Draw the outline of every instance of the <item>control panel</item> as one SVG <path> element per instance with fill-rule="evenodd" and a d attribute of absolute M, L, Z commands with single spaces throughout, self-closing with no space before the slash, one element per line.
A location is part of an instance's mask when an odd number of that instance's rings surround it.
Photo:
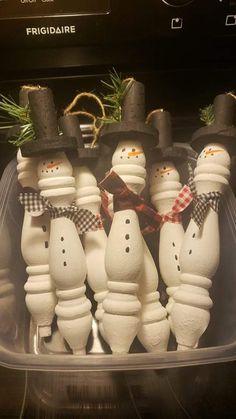
<path fill-rule="evenodd" d="M 68 62 L 74 65 L 75 55 L 70 54 L 69 48 L 80 48 L 76 61 L 88 63 L 87 56 L 84 51 L 90 48 L 89 58 L 92 62 L 107 61 L 115 63 L 131 57 L 135 47 L 138 55 L 141 49 L 150 55 L 155 55 L 157 48 L 163 52 L 168 42 L 170 46 L 169 61 L 172 55 L 184 50 L 183 43 L 187 52 L 186 59 L 189 55 L 201 57 L 202 51 L 208 49 L 206 57 L 218 53 L 213 52 L 216 39 L 220 40 L 224 52 L 225 45 L 229 46 L 229 41 L 235 45 L 236 39 L 236 0 L 145 0 L 131 0 L 127 1 L 121 0 L 0 0 L 0 52 L 4 50 L 2 57 L 9 55 L 9 63 L 13 61 L 11 50 L 15 54 L 25 50 L 32 52 L 27 55 L 32 57 L 36 49 L 47 50 L 48 55 L 51 49 L 66 48 L 67 59 L 63 55 L 63 63 Z M 10 67 L 4 60 L 2 65 Z M 176 41 L 179 46 L 172 48 Z M 31 58 L 32 66 L 35 58 Z M 40 59 L 37 65 L 41 65 Z"/>

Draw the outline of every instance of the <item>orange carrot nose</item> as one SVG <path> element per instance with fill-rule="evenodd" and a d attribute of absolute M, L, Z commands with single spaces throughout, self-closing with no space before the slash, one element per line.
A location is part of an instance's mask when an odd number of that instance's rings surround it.
<path fill-rule="evenodd" d="M 164 169 L 160 171 L 161 175 L 172 171 L 174 169 L 172 168 L 166 168 L 164 171 Z"/>
<path fill-rule="evenodd" d="M 215 150 L 209 150 L 205 151 L 205 153 L 206 155 L 219 153 L 223 153 L 225 151 L 221 149 L 217 149 Z"/>
<path fill-rule="evenodd" d="M 129 151 L 128 156 L 132 157 L 130 156 L 137 156 L 143 154 L 143 152 L 141 151 L 136 151 L 132 152 L 130 152 Z"/>
<path fill-rule="evenodd" d="M 50 163 L 46 166 L 48 167 L 46 168 L 51 169 L 61 164 L 61 161 L 57 161 L 59 162 Z"/>

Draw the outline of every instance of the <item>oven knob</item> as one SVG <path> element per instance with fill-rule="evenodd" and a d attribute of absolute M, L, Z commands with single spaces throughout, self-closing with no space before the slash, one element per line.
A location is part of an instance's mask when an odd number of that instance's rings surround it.
<path fill-rule="evenodd" d="M 195 0 L 162 0 L 164 3 L 170 6 L 177 7 L 185 6 L 193 2 Z"/>

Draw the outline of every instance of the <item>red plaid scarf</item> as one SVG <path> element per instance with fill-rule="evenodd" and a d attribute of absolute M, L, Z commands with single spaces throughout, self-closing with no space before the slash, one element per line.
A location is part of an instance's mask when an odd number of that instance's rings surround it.
<path fill-rule="evenodd" d="M 101 187 L 114 195 L 113 202 L 114 212 L 128 209 L 132 209 L 136 211 L 139 217 L 140 227 L 143 234 L 151 233 L 157 231 L 163 223 L 168 222 L 178 223 L 181 222 L 181 213 L 191 202 L 193 198 L 189 187 L 185 185 L 180 192 L 173 205 L 171 212 L 162 215 L 147 205 L 143 198 L 140 197 L 129 189 L 125 183 L 115 171 L 111 171 L 100 184 Z"/>

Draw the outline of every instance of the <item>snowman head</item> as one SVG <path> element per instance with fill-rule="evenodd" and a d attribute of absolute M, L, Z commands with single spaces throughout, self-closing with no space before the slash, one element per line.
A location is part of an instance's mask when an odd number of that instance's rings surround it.
<path fill-rule="evenodd" d="M 138 165 L 144 167 L 145 167 L 146 163 L 145 155 L 142 146 L 140 142 L 136 142 L 133 140 L 127 140 L 125 141 L 120 141 L 113 155 L 112 160 L 112 164 L 113 166 L 123 164 L 131 164 Z"/>
<path fill-rule="evenodd" d="M 40 159 L 38 166 L 38 175 L 39 179 L 51 178 L 55 177 L 68 176 L 72 176 L 72 167 L 64 152 L 58 152 L 50 155 L 46 155 Z"/>
<path fill-rule="evenodd" d="M 213 144 L 208 144 L 201 152 L 198 157 L 197 162 L 197 166 L 200 166 L 206 164 L 216 164 L 222 166 L 226 168 L 230 168 L 230 157 L 226 149 L 223 145 L 214 143 L 216 144 L 211 143 Z"/>
<path fill-rule="evenodd" d="M 170 181 L 175 181 L 179 182 L 180 178 L 179 174 L 174 164 L 170 161 L 163 161 L 155 164 L 152 167 L 150 175 L 150 183 L 151 185 L 164 183 Z"/>

